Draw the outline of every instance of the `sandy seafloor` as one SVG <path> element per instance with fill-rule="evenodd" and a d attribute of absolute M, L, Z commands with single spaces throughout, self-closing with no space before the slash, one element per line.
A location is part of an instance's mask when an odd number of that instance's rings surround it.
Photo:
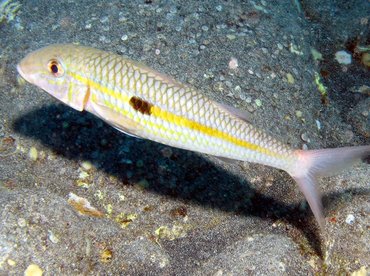
<path fill-rule="evenodd" d="M 29 52 L 52 43 L 77 43 L 96 47 L 129 56 L 196 88 L 213 99 L 251 112 L 253 123 L 294 147 L 311 149 L 369 144 L 370 76 L 368 67 L 370 2 L 366 0 L 358 1 L 155 1 L 6 1 L 0 8 L 0 275 L 41 275 L 136 275 L 281 275 L 348 274 L 365 275 L 370 263 L 370 221 L 369 186 L 370 166 L 363 164 L 319 181 L 325 207 L 326 229 L 321 233 L 295 182 L 284 172 L 260 165 L 237 162 L 229 164 L 209 156 L 176 149 L 152 142 L 126 136 L 89 114 L 81 113 L 61 104 L 36 87 L 20 82 L 16 70 L 16 63 Z M 335 52 L 345 50 L 352 57 L 351 64 L 340 64 L 335 58 Z M 326 89 L 328 96 L 322 96 L 314 80 L 317 73 Z M 312 47 L 322 54 L 321 60 L 315 59 L 310 52 Z M 229 68 L 231 58 L 237 59 L 238 68 Z M 92 205 L 88 212 L 83 208 L 84 199 Z M 84 198 L 78 204 L 68 199 Z"/>

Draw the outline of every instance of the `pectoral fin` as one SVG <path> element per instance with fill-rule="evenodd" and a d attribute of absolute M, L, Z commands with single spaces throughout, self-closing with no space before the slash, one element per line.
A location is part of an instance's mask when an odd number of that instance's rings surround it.
<path fill-rule="evenodd" d="M 90 101 L 86 106 L 86 110 L 92 113 L 100 118 L 113 127 L 122 132 L 132 137 L 141 138 L 141 134 L 143 129 L 141 125 L 124 115 L 116 111 L 115 111 L 108 107 L 100 104 L 94 103 Z"/>

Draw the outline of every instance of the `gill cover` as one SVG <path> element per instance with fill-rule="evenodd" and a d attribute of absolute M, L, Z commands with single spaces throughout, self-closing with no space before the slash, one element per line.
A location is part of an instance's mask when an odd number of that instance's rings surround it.
<path fill-rule="evenodd" d="M 78 53 L 74 52 L 72 48 L 67 45 L 51 45 L 30 53 L 18 64 L 17 69 L 20 75 L 29 82 L 41 88 L 57 99 L 79 111 L 83 110 L 89 98 L 89 90 L 87 78 L 84 77 L 84 66 L 80 64 L 76 64 Z"/>

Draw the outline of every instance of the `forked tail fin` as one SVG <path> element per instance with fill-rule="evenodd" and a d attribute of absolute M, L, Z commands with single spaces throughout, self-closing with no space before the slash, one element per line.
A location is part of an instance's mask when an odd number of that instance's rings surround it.
<path fill-rule="evenodd" d="M 298 161 L 288 173 L 295 179 L 309 204 L 313 213 L 322 230 L 324 227 L 324 218 L 322 210 L 322 203 L 320 194 L 316 184 L 316 179 L 317 177 L 330 175 L 353 164 L 366 156 L 370 155 L 370 146 L 360 146 L 356 147 L 347 147 L 330 149 L 314 150 L 305 151 L 297 150 L 296 153 L 298 156 Z"/>

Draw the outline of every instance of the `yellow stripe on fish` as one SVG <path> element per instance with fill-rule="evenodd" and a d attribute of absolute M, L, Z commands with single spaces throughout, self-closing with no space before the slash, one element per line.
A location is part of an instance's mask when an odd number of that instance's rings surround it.
<path fill-rule="evenodd" d="M 94 114 L 121 131 L 128 134 L 148 139 L 168 145 L 227 158 L 259 163 L 285 170 L 293 177 L 306 197 L 315 216 L 322 228 L 324 224 L 320 195 L 315 186 L 315 174 L 324 175 L 336 168 L 341 168 L 370 153 L 370 146 L 355 147 L 308 151 L 294 150 L 251 125 L 240 112 L 232 108 L 214 102 L 195 90 L 141 64 L 121 56 L 93 48 L 68 44 L 47 46 L 28 55 L 18 64 L 18 72 L 28 81 L 42 88 L 56 98 L 79 111 L 85 110 Z"/>
<path fill-rule="evenodd" d="M 156 117 L 168 122 L 188 128 L 195 131 L 233 143 L 236 145 L 268 155 L 277 158 L 286 159 L 287 157 L 255 144 L 239 139 L 219 130 L 212 128 L 206 126 L 181 116 L 179 116 L 164 110 L 154 105 L 150 106 L 150 114 L 146 114 L 148 115 Z M 125 103 L 129 103 L 134 96 L 130 98 L 96 82 L 91 79 L 85 78 L 73 72 L 69 72 L 70 76 L 92 88 L 99 90 L 99 91 Z M 106 101 L 104 102 L 112 108 L 118 109 L 120 113 L 133 119 L 135 118 L 134 111 L 120 108 L 116 105 Z M 164 128 L 160 125 L 156 125 L 149 120 L 143 120 L 143 122 L 157 128 Z M 194 141 L 195 137 L 187 137 Z"/>

